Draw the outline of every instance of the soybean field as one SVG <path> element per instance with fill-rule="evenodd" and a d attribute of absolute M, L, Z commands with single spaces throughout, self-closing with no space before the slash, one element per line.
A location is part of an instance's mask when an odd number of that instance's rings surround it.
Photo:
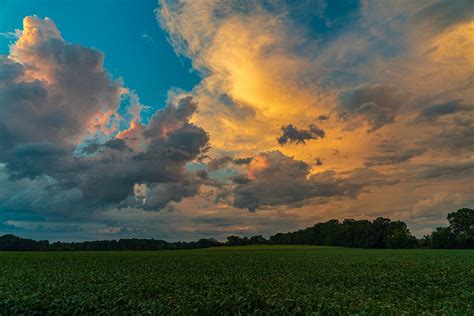
<path fill-rule="evenodd" d="M 23 314 L 90 314 L 113 315 L 121 314 L 172 315 L 239 315 L 243 314 L 264 315 L 280 314 L 287 315 L 353 315 L 416 315 L 421 314 L 474 315 L 474 250 L 375 250 L 304 246 L 247 246 L 203 249 L 198 250 L 99 252 L 0 252 L 0 314 L 14 315 Z"/>

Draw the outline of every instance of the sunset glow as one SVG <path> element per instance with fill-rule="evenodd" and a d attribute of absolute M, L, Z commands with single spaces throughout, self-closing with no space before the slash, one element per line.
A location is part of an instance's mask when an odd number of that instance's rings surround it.
<path fill-rule="evenodd" d="M 120 21 L 100 21 L 103 13 L 87 16 L 84 25 L 97 25 L 97 33 L 87 31 L 87 43 L 83 43 L 80 21 L 68 22 L 59 11 L 22 11 L 15 4 L 1 12 L 0 99 L 0 232 L 20 232 L 29 237 L 74 240 L 129 237 L 148 237 L 189 240 L 202 236 L 218 238 L 241 233 L 270 235 L 278 231 L 294 230 L 334 218 L 373 219 L 382 215 L 406 222 L 414 235 L 419 237 L 446 222 L 446 213 L 452 209 L 474 206 L 474 7 L 471 1 L 322 1 L 222 1 L 186 1 L 160 0 L 145 18 L 127 18 L 127 11 Z M 117 25 L 117 34 L 105 34 L 100 23 Z M 138 57 L 130 55 L 141 46 Z"/>

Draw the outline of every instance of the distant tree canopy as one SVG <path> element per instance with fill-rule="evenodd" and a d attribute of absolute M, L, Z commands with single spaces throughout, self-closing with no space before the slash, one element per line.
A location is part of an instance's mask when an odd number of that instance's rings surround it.
<path fill-rule="evenodd" d="M 270 244 L 301 244 L 320 245 L 350 247 L 361 248 L 413 248 L 417 246 L 416 238 L 412 236 L 405 223 L 398 221 L 392 221 L 389 219 L 380 217 L 372 221 L 347 219 L 341 222 L 337 220 L 331 220 L 324 223 L 320 223 L 308 228 L 294 232 L 286 233 L 280 233 L 270 237 Z"/>
<path fill-rule="evenodd" d="M 117 251 L 124 250 L 167 250 L 190 249 L 206 248 L 218 246 L 223 246 L 224 244 L 214 239 L 201 239 L 196 242 L 167 242 L 163 240 L 147 239 L 131 239 L 109 240 L 90 241 L 80 242 L 58 242 L 50 243 L 47 241 L 38 241 L 21 238 L 10 234 L 0 237 L 0 251 L 78 251 L 113 250 Z"/>
<path fill-rule="evenodd" d="M 455 212 L 449 213 L 447 217 L 449 223 L 449 227 L 439 227 L 429 235 L 423 238 L 423 242 L 427 247 L 436 248 L 467 248 L 474 249 L 474 210 L 467 208 L 461 208 Z"/>
<path fill-rule="evenodd" d="M 359 248 L 413 248 L 417 247 L 440 248 L 474 248 L 474 209 L 463 208 L 448 214 L 449 227 L 439 227 L 429 235 L 420 240 L 416 239 L 410 232 L 406 224 L 401 221 L 392 221 L 387 218 L 379 217 L 372 221 L 364 220 L 345 219 L 341 222 L 335 219 L 293 232 L 283 233 L 278 233 L 267 239 L 261 235 L 250 237 L 228 236 L 226 244 L 213 239 L 202 239 L 191 242 L 168 242 L 163 240 L 147 239 L 131 239 L 109 240 L 77 242 L 59 242 L 37 241 L 18 237 L 10 234 L 0 237 L 0 251 L 80 251 L 103 250 L 172 250 L 206 248 L 220 246 L 237 246 L 271 244 L 280 245 L 284 244 L 293 245 L 320 245 Z"/>
<path fill-rule="evenodd" d="M 21 238 L 11 234 L 7 234 L 0 237 L 0 250 L 5 251 L 38 251 L 49 250 L 49 246 L 50 246 L 48 241 L 36 241 L 34 240 Z"/>

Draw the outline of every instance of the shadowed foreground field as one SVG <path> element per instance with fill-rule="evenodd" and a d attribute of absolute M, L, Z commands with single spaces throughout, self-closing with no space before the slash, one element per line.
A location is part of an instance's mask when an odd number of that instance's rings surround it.
<path fill-rule="evenodd" d="M 112 314 L 133 313 L 156 314 L 247 314 L 351 314 L 360 313 L 377 314 L 428 313 L 473 315 L 474 311 L 474 251 L 466 250 L 372 250 L 299 246 L 249 246 L 176 251 L 144 252 L 0 253 L 0 314 L 31 313 L 92 313 Z"/>

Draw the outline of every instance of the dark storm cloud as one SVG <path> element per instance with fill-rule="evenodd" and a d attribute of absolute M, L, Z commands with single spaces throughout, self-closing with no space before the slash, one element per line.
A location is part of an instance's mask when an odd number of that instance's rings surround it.
<path fill-rule="evenodd" d="M 306 130 L 301 130 L 291 124 L 281 127 L 283 133 L 277 140 L 279 144 L 283 145 L 289 142 L 298 144 L 301 143 L 305 144 L 306 141 L 320 138 L 324 138 L 325 132 L 316 126 L 312 124 Z"/>
<path fill-rule="evenodd" d="M 334 171 L 326 171 L 310 175 L 310 166 L 305 162 L 296 160 L 277 151 L 273 151 L 260 154 L 255 159 L 256 163 L 249 166 L 249 177 L 234 178 L 235 186 L 233 190 L 233 205 L 240 208 L 245 208 L 252 211 L 268 206 L 273 206 L 303 203 L 307 200 L 315 198 L 347 197 L 354 198 L 368 185 L 388 183 L 382 176 L 375 171 L 367 169 L 357 169 L 343 177 L 337 176 Z"/>
<path fill-rule="evenodd" d="M 372 132 L 386 125 L 394 122 L 397 113 L 402 103 L 400 93 L 396 88 L 379 84 L 364 84 L 351 88 L 338 91 L 337 100 L 337 108 L 341 117 L 348 120 L 355 117 L 362 117 L 369 123 L 370 127 L 368 132 Z"/>

